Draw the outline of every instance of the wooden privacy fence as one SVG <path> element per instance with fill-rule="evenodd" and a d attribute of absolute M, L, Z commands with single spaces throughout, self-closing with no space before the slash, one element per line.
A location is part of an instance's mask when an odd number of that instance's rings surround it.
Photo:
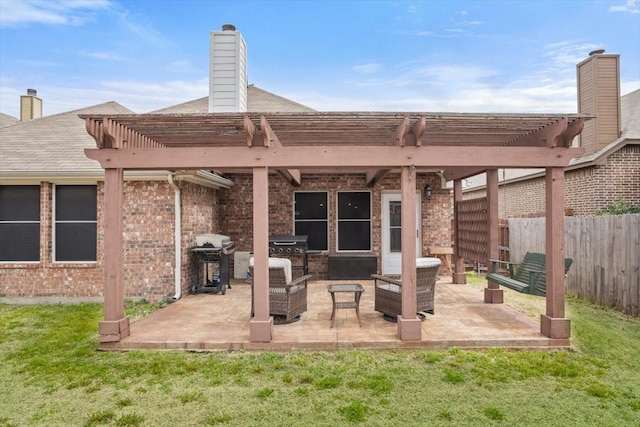
<path fill-rule="evenodd" d="M 600 305 L 609 306 L 633 316 L 640 316 L 640 214 L 593 217 L 565 217 L 565 256 L 574 260 L 567 276 L 566 285 L 568 294 L 587 300 Z M 527 251 L 545 253 L 545 218 L 519 218 L 508 220 L 509 228 L 509 249 L 511 261 L 519 262 Z"/>

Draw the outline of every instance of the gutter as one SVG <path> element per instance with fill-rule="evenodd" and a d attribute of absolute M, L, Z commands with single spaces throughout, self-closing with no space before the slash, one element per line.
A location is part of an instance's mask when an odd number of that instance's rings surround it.
<path fill-rule="evenodd" d="M 173 297 L 173 301 L 178 301 L 181 297 L 182 292 L 181 283 L 181 207 L 181 194 L 180 189 L 174 181 L 173 175 L 171 173 L 167 175 L 167 180 L 169 184 L 174 190 L 174 215 L 175 219 L 174 228 L 174 255 L 175 253 L 174 283 L 175 293 Z"/>
<path fill-rule="evenodd" d="M 20 185 L 31 184 L 36 185 L 43 181 L 53 182 L 59 184 L 93 184 L 104 180 L 104 170 L 80 170 L 62 171 L 40 170 L 0 170 L 0 183 L 7 185 L 11 184 Z M 232 181 L 216 174 L 203 170 L 196 171 L 182 171 L 172 174 L 176 180 L 181 180 L 214 189 L 229 188 L 234 185 Z M 124 175 L 124 181 L 164 181 L 167 176 L 167 171 L 125 170 Z"/>
<path fill-rule="evenodd" d="M 203 170 L 199 170 L 195 171 L 189 171 L 177 172 L 173 174 L 175 179 L 184 181 L 210 188 L 216 189 L 225 188 L 229 188 L 233 185 L 233 181 L 211 172 Z"/>

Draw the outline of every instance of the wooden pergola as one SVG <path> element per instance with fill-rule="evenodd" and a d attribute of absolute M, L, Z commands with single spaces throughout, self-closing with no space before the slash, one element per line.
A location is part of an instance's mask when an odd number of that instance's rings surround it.
<path fill-rule="evenodd" d="M 372 186 L 389 171 L 400 171 L 402 208 L 402 315 L 398 317 L 398 334 L 401 340 L 421 340 L 420 320 L 416 317 L 416 248 L 414 242 L 416 215 L 416 171 L 442 170 L 446 179 L 454 181 L 454 201 L 462 200 L 462 179 L 486 171 L 488 200 L 487 258 L 498 259 L 498 168 L 546 168 L 546 229 L 547 281 L 546 312 L 541 318 L 541 331 L 547 338 L 569 338 L 569 320 L 564 317 L 564 169 L 573 158 L 583 154 L 583 149 L 571 147 L 574 137 L 582 131 L 587 115 L 406 113 L 224 113 L 201 114 L 83 115 L 88 133 L 96 140 L 97 148 L 84 150 L 87 156 L 98 161 L 105 170 L 104 284 L 105 318 L 99 325 L 100 341 L 117 341 L 129 335 L 129 321 L 124 314 L 123 201 L 123 173 L 128 169 L 251 171 L 253 176 L 254 317 L 250 321 L 250 340 L 257 342 L 270 342 L 273 334 L 273 319 L 269 316 L 268 269 L 268 176 L 271 169 L 279 172 L 294 185 L 300 184 L 304 172 L 365 173 L 367 185 Z M 491 281 L 485 292 L 485 303 L 502 303 L 502 290 Z M 456 253 L 454 283 L 464 283 L 463 259 Z"/>

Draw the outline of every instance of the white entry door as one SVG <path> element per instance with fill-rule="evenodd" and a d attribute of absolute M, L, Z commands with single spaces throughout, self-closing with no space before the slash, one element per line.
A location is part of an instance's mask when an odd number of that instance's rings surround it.
<path fill-rule="evenodd" d="M 391 275 L 401 274 L 401 250 L 402 246 L 401 237 L 401 197 L 400 193 L 382 193 L 382 274 Z M 418 193 L 416 199 L 416 223 L 415 227 L 416 231 L 416 253 L 421 254 L 420 240 L 421 206 L 420 194 Z"/>

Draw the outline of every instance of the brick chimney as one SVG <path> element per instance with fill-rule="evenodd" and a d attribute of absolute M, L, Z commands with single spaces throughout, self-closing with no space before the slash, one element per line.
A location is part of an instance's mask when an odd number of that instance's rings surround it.
<path fill-rule="evenodd" d="M 209 87 L 209 112 L 247 112 L 247 99 L 246 44 L 240 32 L 236 31 L 236 27 L 231 24 L 224 24 L 221 31 L 210 32 L 210 64 Z"/>
<path fill-rule="evenodd" d="M 34 89 L 27 89 L 27 95 L 22 95 L 20 99 L 20 120 L 24 122 L 43 117 L 42 116 L 42 100 L 36 96 L 38 92 Z"/>
<path fill-rule="evenodd" d="M 619 138 L 621 130 L 620 77 L 619 54 L 605 54 L 605 50 L 595 50 L 590 53 L 588 58 L 577 64 L 578 113 L 598 115 L 596 119 L 588 120 L 580 136 L 580 146 L 584 148 L 587 155 L 598 151 Z"/>

